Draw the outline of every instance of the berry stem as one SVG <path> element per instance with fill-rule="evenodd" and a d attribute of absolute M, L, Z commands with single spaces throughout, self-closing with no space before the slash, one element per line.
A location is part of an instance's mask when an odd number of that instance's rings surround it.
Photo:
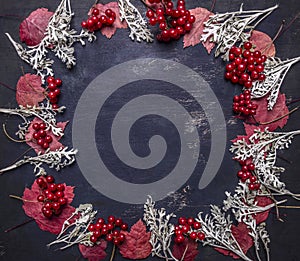
<path fill-rule="evenodd" d="M 281 31 L 277 37 L 276 39 L 282 35 L 285 31 L 287 31 L 296 20 L 300 15 L 300 11 L 287 25 L 282 31 L 281 29 Z"/>
<path fill-rule="evenodd" d="M 15 89 L 4 83 L 0 82 L 0 86 L 1 85 L 13 91 L 17 91 Z"/>
<path fill-rule="evenodd" d="M 5 124 L 2 125 L 4 133 L 8 139 L 9 139 L 15 142 L 20 143 L 29 141 L 32 139 L 28 140 L 17 140 L 11 137 L 8 133 L 6 129 Z"/>
<path fill-rule="evenodd" d="M 36 201 L 31 200 L 27 200 L 15 195 L 9 195 L 10 198 L 12 198 L 20 200 L 24 202 L 34 203 L 38 203 L 38 201 L 34 200 Z"/>
<path fill-rule="evenodd" d="M 278 206 L 278 208 L 292 209 L 300 209 L 300 206 Z"/>
<path fill-rule="evenodd" d="M 210 10 L 212 13 L 215 7 L 216 1 L 217 0 L 213 0 L 212 3 Z"/>
<path fill-rule="evenodd" d="M 32 219 L 34 218 L 30 219 L 22 223 L 10 228 L 7 229 L 3 232 L 7 233 L 24 225 L 29 223 L 35 219 Z"/>
<path fill-rule="evenodd" d="M 156 10 L 150 6 L 143 0 L 140 1 L 144 4 L 144 6 L 150 9 L 154 12 L 156 12 Z"/>
<path fill-rule="evenodd" d="M 110 259 L 110 261 L 113 261 L 115 254 L 116 246 L 117 245 L 113 244 L 113 247 Z"/>
<path fill-rule="evenodd" d="M 286 106 L 292 105 L 290 104 L 296 103 L 300 101 L 300 98 L 292 100 L 286 104 L 288 105 Z"/>

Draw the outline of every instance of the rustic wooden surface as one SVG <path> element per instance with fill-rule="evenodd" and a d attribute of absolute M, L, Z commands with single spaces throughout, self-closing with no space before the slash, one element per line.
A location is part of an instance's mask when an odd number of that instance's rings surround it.
<path fill-rule="evenodd" d="M 240 90 L 223 79 L 224 65 L 221 60 L 208 55 L 201 45 L 184 49 L 181 40 L 167 44 L 154 43 L 150 44 L 133 42 L 129 39 L 127 30 L 118 30 L 110 41 L 99 34 L 97 41 L 84 47 L 76 45 L 77 66 L 69 71 L 56 58 L 54 68 L 56 75 L 63 80 L 62 94 L 60 102 L 68 108 L 60 120 L 72 120 L 65 132 L 65 136 L 62 141 L 65 145 L 72 146 L 71 132 L 73 114 L 78 100 L 87 86 L 96 76 L 115 65 L 138 58 L 163 58 L 179 62 L 195 70 L 208 82 L 218 98 L 224 113 L 227 124 L 227 148 L 235 136 L 244 132 L 240 121 L 232 124 L 233 117 L 231 110 L 232 96 Z M 29 219 L 24 213 L 21 202 L 8 198 L 9 194 L 22 195 L 24 187 L 30 187 L 34 179 L 31 166 L 23 166 L 0 177 L 0 242 L 5 252 L 0 260 L 84 260 L 76 247 L 63 251 L 54 251 L 55 247 L 49 250 L 45 245 L 55 239 L 54 235 L 42 231 L 32 222 L 8 233 L 3 233 L 5 229 L 15 226 Z M 237 183 L 236 173 L 238 166 L 231 159 L 231 155 L 226 153 L 219 171 L 212 183 L 204 190 L 198 191 L 199 174 L 195 172 L 185 185 L 171 196 L 159 202 L 158 206 L 175 212 L 177 216 L 194 216 L 200 211 L 207 212 L 209 204 L 222 204 L 225 190 L 232 191 Z M 27 72 L 31 72 L 30 68 L 19 59 L 4 33 L 8 32 L 18 40 L 18 25 L 32 11 L 41 6 L 54 11 L 60 0 L 25 1 L 1 0 L 0 13 L 0 81 L 14 88 L 22 72 L 21 67 Z M 143 205 L 133 205 L 116 202 L 100 194 L 85 180 L 76 164 L 59 172 L 50 171 L 59 182 L 65 182 L 76 187 L 76 196 L 72 204 L 76 206 L 82 203 L 92 203 L 101 216 L 106 217 L 111 214 L 122 217 L 131 225 L 143 216 Z M 278 221 L 273 209 L 266 225 L 271 239 L 271 260 L 285 260 L 294 261 L 299 260 L 300 211 L 295 209 L 280 210 L 284 224 Z M 279 3 L 279 9 L 261 23 L 258 28 L 273 37 L 284 18 L 288 23 L 300 10 L 299 0 L 266 0 L 260 1 L 244 0 L 244 9 L 262 9 Z M 296 137 L 290 149 L 279 154 L 293 163 L 278 160 L 279 165 L 286 167 L 283 179 L 291 191 L 300 192 L 299 160 L 300 148 L 300 138 Z M 277 56 L 284 59 L 300 55 L 299 37 L 300 23 L 298 18 L 293 25 L 276 42 Z M 29 147 L 25 144 L 15 143 L 7 139 L 2 131 L 0 131 L 0 168 L 12 163 Z M 296 64 L 292 69 L 281 88 L 289 100 L 299 98 L 300 64 Z M 87 11 L 95 0 L 81 1 L 73 0 L 72 6 L 75 13 L 73 26 L 79 30 L 81 21 L 86 18 Z M 11 108 L 16 107 L 15 92 L 0 86 L 0 107 Z M 201 248 L 197 260 L 232 260 L 207 247 Z M 223 0 L 216 3 L 214 12 L 224 12 L 238 9 L 242 0 Z M 9 133 L 14 133 L 19 122 L 17 118 L 0 115 L 0 123 L 6 123 Z M 284 130 L 299 129 L 299 110 L 290 119 Z M 199 6 L 210 9 L 211 1 L 186 1 L 189 9 Z M 140 1 L 133 1 L 140 10 L 144 10 Z M 165 164 L 157 175 L 161 176 L 168 163 Z M 290 199 L 289 205 L 299 205 L 299 203 Z M 124 260 L 118 253 L 114 260 Z M 209 149 L 204 142 L 204 149 Z"/>

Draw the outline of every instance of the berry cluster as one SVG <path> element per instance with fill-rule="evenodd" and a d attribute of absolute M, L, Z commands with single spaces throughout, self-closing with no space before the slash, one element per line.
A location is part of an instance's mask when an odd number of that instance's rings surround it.
<path fill-rule="evenodd" d="M 240 161 L 240 165 L 242 166 L 241 170 L 238 171 L 237 175 L 241 180 L 243 182 L 247 182 L 245 181 L 249 180 L 248 186 L 249 190 L 257 190 L 260 188 L 260 184 L 257 180 L 256 175 L 255 177 L 252 173 L 255 169 L 255 165 L 251 162 L 252 163 L 247 163 L 244 161 Z"/>
<path fill-rule="evenodd" d="M 62 211 L 63 206 L 64 206 L 68 203 L 67 198 L 64 197 L 64 192 L 65 188 L 64 184 L 55 184 L 54 181 L 54 177 L 50 175 L 46 175 L 48 176 L 37 178 L 36 182 L 39 186 L 41 190 L 41 193 L 37 198 L 38 201 L 43 203 L 43 206 L 41 210 L 44 216 L 48 218 L 50 218 L 54 215 L 59 215 Z"/>
<path fill-rule="evenodd" d="M 185 8 L 185 0 L 177 0 L 177 5 L 176 9 L 171 1 L 164 1 L 167 3 L 162 3 L 163 7 L 155 10 L 149 9 L 146 14 L 149 20 L 149 24 L 153 26 L 159 23 L 159 28 L 161 31 L 157 36 L 158 41 L 168 42 L 171 40 L 175 40 L 179 39 L 181 35 L 183 35 L 191 30 L 195 21 L 195 16 L 190 14 L 190 11 Z M 160 3 L 160 1 L 153 0 L 151 1 L 149 0 L 149 3 Z"/>
<path fill-rule="evenodd" d="M 174 238 L 175 243 L 179 244 L 184 242 L 186 237 L 196 241 L 196 240 L 200 240 L 201 241 L 205 239 L 205 235 L 202 231 L 198 231 L 201 229 L 201 223 L 196 221 L 191 217 L 187 218 L 183 217 L 179 217 L 178 222 L 178 223 L 175 227 L 175 240 Z"/>
<path fill-rule="evenodd" d="M 242 93 L 243 94 L 237 95 L 236 94 L 233 98 L 233 110 L 235 113 L 239 113 L 244 115 L 246 116 L 251 115 L 255 115 L 256 113 L 257 105 L 252 103 L 251 99 L 251 95 L 249 90 L 247 90 Z"/>
<path fill-rule="evenodd" d="M 107 222 L 107 224 L 103 218 L 98 218 L 97 222 L 88 226 L 88 229 L 91 233 L 90 240 L 92 243 L 96 243 L 102 236 L 108 241 L 113 243 L 115 245 L 119 245 L 123 243 L 125 239 L 125 235 L 121 232 L 126 230 L 128 229 L 128 225 L 120 218 L 115 218 L 117 217 L 110 215 L 112 216 L 108 216 Z"/>
<path fill-rule="evenodd" d="M 57 87 L 60 87 L 62 83 L 62 80 L 58 78 L 54 78 L 53 76 L 48 76 L 46 82 L 47 80 L 47 89 L 49 90 L 47 95 L 49 99 L 53 109 L 57 109 L 58 107 L 58 98 L 61 92 L 59 88 Z"/>
<path fill-rule="evenodd" d="M 252 45 L 250 42 L 245 42 L 242 48 L 234 46 L 230 49 L 229 56 L 230 63 L 226 64 L 226 69 L 225 78 L 229 80 L 233 83 L 238 83 L 243 86 L 247 89 L 251 89 L 253 81 L 264 81 L 266 77 L 264 73 L 263 74 L 264 68 L 264 64 L 267 58 L 264 54 L 263 56 L 260 51 L 251 51 Z"/>
<path fill-rule="evenodd" d="M 88 31 L 93 32 L 99 30 L 105 26 L 111 26 L 114 22 L 116 18 L 116 14 L 113 10 L 109 9 L 106 9 L 104 13 L 104 15 L 100 15 L 100 11 L 99 9 L 94 7 L 91 15 L 86 21 L 82 21 L 81 24 L 82 28 L 85 29 L 90 30 Z"/>
<path fill-rule="evenodd" d="M 37 144 L 41 146 L 40 147 L 44 149 L 48 149 L 50 144 L 53 140 L 51 136 L 47 134 L 46 128 L 47 128 L 46 124 L 43 122 L 41 123 L 34 123 L 32 126 L 35 132 L 33 133 L 32 138 L 36 140 Z"/>

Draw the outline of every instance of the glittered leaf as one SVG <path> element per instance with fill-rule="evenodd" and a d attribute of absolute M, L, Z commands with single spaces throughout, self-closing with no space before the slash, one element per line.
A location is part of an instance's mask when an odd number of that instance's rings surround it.
<path fill-rule="evenodd" d="M 243 252 L 246 254 L 249 249 L 253 246 L 253 240 L 251 236 L 249 234 L 250 230 L 247 226 L 247 225 L 243 223 L 239 223 L 238 226 L 234 226 L 234 225 L 231 226 L 231 230 L 232 234 L 240 246 Z M 235 259 L 239 259 L 240 257 L 228 250 L 219 248 L 215 248 L 215 250 L 225 255 L 227 255 L 232 257 Z"/>
<path fill-rule="evenodd" d="M 105 240 L 101 239 L 100 242 L 100 244 L 92 246 L 93 247 L 86 246 L 82 244 L 79 244 L 79 249 L 82 255 L 82 256 L 90 261 L 99 261 L 105 259 L 106 255 L 107 255 L 105 251 L 105 250 L 107 246 L 107 242 Z"/>
<path fill-rule="evenodd" d="M 285 94 L 279 94 L 276 103 L 273 108 L 272 110 L 267 110 L 267 107 L 268 101 L 266 96 L 262 98 L 253 100 L 253 103 L 257 105 L 258 107 L 256 111 L 256 113 L 255 118 L 258 123 L 266 123 L 285 115 L 289 112 L 288 108 L 286 105 L 286 99 Z M 279 127 L 282 128 L 285 126 L 288 120 L 289 116 L 287 115 L 281 119 L 269 124 L 264 124 L 263 127 L 268 127 L 270 131 L 273 131 Z M 247 122 L 248 123 L 252 123 L 252 124 L 256 123 L 254 119 L 250 118 Z"/>
<path fill-rule="evenodd" d="M 186 238 L 184 242 L 180 244 L 174 244 L 173 247 L 172 253 L 176 259 L 186 261 L 194 261 L 199 252 L 197 248 L 198 248 L 198 244 L 194 241 Z M 184 258 L 183 256 L 184 254 Z"/>
<path fill-rule="evenodd" d="M 127 24 L 126 21 L 121 22 L 120 18 L 119 7 L 117 2 L 111 2 L 107 4 L 97 4 L 90 10 L 88 15 L 91 15 L 91 13 L 94 7 L 100 10 L 98 17 L 102 16 L 100 15 L 105 15 L 105 11 L 106 9 L 110 9 L 115 12 L 116 16 L 116 18 L 114 22 L 111 26 L 105 26 L 100 30 L 103 35 L 110 39 L 115 33 L 117 29 L 127 28 Z"/>
<path fill-rule="evenodd" d="M 273 203 L 272 199 L 271 199 L 268 197 L 257 196 L 255 199 L 257 203 L 257 206 L 261 206 L 262 207 L 270 205 Z M 257 224 L 259 224 L 265 221 L 268 217 L 270 210 L 270 209 L 263 212 L 259 213 L 254 216 L 254 220 L 255 219 Z"/>
<path fill-rule="evenodd" d="M 42 120 L 36 117 L 31 123 L 28 129 L 28 133 L 25 135 L 26 143 L 36 151 L 36 153 L 40 152 L 43 153 L 45 152 L 45 148 L 44 150 L 40 145 L 38 145 L 36 140 L 32 137 L 35 131 L 33 128 L 33 124 L 36 123 L 42 123 Z M 61 138 L 61 136 L 56 136 L 50 131 L 52 130 L 48 130 L 47 132 L 46 130 L 47 135 L 48 135 L 52 137 L 52 141 L 49 145 L 50 150 L 53 151 L 57 150 L 64 147 L 59 141 Z M 57 127 L 60 127 L 63 132 L 65 128 L 68 122 L 69 121 L 65 122 L 61 122 L 57 123 Z"/>
<path fill-rule="evenodd" d="M 275 57 L 276 51 L 275 46 L 273 43 L 272 39 L 266 34 L 260 31 L 254 30 L 253 30 L 252 34 L 249 40 L 254 46 L 255 44 L 255 50 L 258 50 L 262 52 L 262 54 L 266 55 L 268 57 Z"/>
<path fill-rule="evenodd" d="M 39 44 L 44 37 L 44 35 L 50 19 L 53 14 L 54 13 L 47 10 L 49 9 L 43 8 L 39 8 L 31 13 L 20 25 L 19 30 L 20 37 L 21 41 L 26 43 L 29 46 L 34 46 Z"/>
<path fill-rule="evenodd" d="M 44 100 L 45 98 L 45 91 L 43 87 L 40 85 L 42 85 L 42 81 L 40 76 L 32 74 L 26 74 L 23 76 L 21 76 L 17 84 L 16 89 L 16 99 L 18 104 L 23 106 L 26 107 L 27 105 L 34 106 L 38 106 L 38 103 Z"/>
<path fill-rule="evenodd" d="M 150 242 L 149 244 L 150 236 L 151 236 L 150 232 L 146 232 L 146 227 L 140 218 L 140 220 L 132 226 L 130 232 L 122 232 L 125 236 L 125 240 L 123 244 L 119 247 L 121 255 L 126 258 L 133 259 L 143 259 L 149 256 L 151 252 L 152 248 Z"/>
<path fill-rule="evenodd" d="M 194 46 L 200 43 L 200 39 L 203 32 L 204 26 L 204 22 L 206 22 L 213 13 L 208 10 L 207 9 L 198 7 L 198 8 L 193 9 L 189 10 L 192 16 L 193 15 L 194 15 L 196 19 L 192 29 L 189 33 L 185 34 L 183 39 L 184 43 L 184 47 Z M 202 42 L 203 45 L 206 49 L 209 54 L 213 48 L 216 45 L 212 42 L 209 42 L 209 40 L 205 41 L 207 42 Z"/>
<path fill-rule="evenodd" d="M 58 216 L 53 215 L 50 219 L 44 216 L 41 210 L 43 206 L 43 203 L 37 201 L 37 197 L 41 194 L 41 190 L 36 181 L 32 185 L 31 189 L 27 188 L 25 190 L 22 198 L 24 203 L 23 208 L 27 216 L 33 218 L 41 229 L 49 232 L 55 234 L 59 234 L 61 230 L 63 224 L 66 219 L 71 216 L 71 215 L 76 209 L 70 205 L 74 197 L 74 192 L 73 194 L 74 187 L 65 185 L 64 197 L 67 198 L 68 204 L 63 207 L 60 215 Z"/>

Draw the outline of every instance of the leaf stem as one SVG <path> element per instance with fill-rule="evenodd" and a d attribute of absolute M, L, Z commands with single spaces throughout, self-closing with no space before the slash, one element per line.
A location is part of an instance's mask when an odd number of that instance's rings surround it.
<path fill-rule="evenodd" d="M 292 209 L 300 209 L 300 206 L 276 206 L 279 208 Z"/>
<path fill-rule="evenodd" d="M 20 200 L 24 202 L 34 203 L 38 203 L 38 201 L 37 200 L 33 201 L 35 200 L 28 200 L 24 199 L 21 197 L 14 195 L 9 195 L 10 198 L 12 198 Z"/>
<path fill-rule="evenodd" d="M 16 92 L 16 89 L 13 88 L 6 84 L 2 82 L 0 82 L 0 86 L 1 85 L 15 92 Z"/>
<path fill-rule="evenodd" d="M 114 243 L 113 246 L 113 247 L 110 259 L 110 261 L 113 261 L 115 254 L 116 247 Z"/>
<path fill-rule="evenodd" d="M 22 223 L 12 227 L 5 230 L 4 232 L 7 233 L 24 225 L 29 223 L 35 219 L 32 219 L 34 218 L 30 219 Z"/>
<path fill-rule="evenodd" d="M 296 107 L 287 113 L 277 118 L 267 122 L 258 122 L 252 114 L 252 117 L 258 125 L 267 125 L 273 123 L 282 119 L 298 110 L 300 107 L 300 106 L 298 106 Z"/>

